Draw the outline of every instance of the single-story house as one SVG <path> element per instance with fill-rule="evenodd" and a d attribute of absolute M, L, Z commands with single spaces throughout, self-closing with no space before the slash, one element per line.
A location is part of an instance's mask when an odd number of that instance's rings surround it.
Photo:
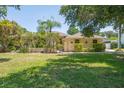
<path fill-rule="evenodd" d="M 67 35 L 63 33 L 59 32 L 55 32 L 53 33 L 58 33 L 60 35 L 61 39 L 60 38 L 61 41 L 60 42 L 63 47 L 63 48 L 59 50 L 61 51 L 67 52 L 71 52 L 75 51 L 75 44 L 79 44 L 78 43 L 82 45 L 82 48 L 93 48 L 93 44 L 96 43 L 105 43 L 106 38 L 105 38 L 101 36 L 95 35 L 92 37 L 86 37 L 81 34 L 83 33 L 80 33 L 80 32 L 73 35 Z M 45 52 L 45 49 L 41 48 L 31 48 L 30 47 L 29 52 L 39 52 L 40 53 Z M 57 52 L 56 48 L 55 50 L 54 48 L 54 52 Z"/>
<path fill-rule="evenodd" d="M 105 38 L 101 36 L 95 35 L 92 37 L 87 37 L 83 36 L 80 32 L 78 33 L 77 33 L 73 35 L 69 35 L 64 38 L 63 38 L 62 42 L 63 40 L 64 51 L 67 52 L 71 52 L 75 51 L 75 44 L 78 43 L 82 44 L 82 47 L 85 48 L 93 48 L 93 44 L 96 43 L 104 43 L 105 39 Z"/>

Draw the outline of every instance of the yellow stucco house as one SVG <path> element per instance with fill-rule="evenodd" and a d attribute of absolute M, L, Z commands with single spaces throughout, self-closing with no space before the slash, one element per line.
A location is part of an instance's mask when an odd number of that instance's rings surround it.
<path fill-rule="evenodd" d="M 71 52 L 75 51 L 75 44 L 80 43 L 83 48 L 93 48 L 93 44 L 96 43 L 103 43 L 105 38 L 97 35 L 95 35 L 92 37 L 86 37 L 81 34 L 82 33 L 76 33 L 78 34 L 70 35 L 69 35 L 62 39 L 63 43 L 63 50 L 66 52 Z"/>
<path fill-rule="evenodd" d="M 105 43 L 104 40 L 105 42 L 105 38 L 101 36 L 95 35 L 92 37 L 87 37 L 83 36 L 80 32 L 73 35 L 67 35 L 63 33 L 59 32 L 55 32 L 58 33 L 60 35 L 61 39 L 60 40 L 60 44 L 62 45 L 62 49 L 61 47 L 60 51 L 67 52 L 76 52 L 75 44 L 76 46 L 76 44 L 80 44 L 80 45 L 83 49 L 88 48 L 93 48 L 93 44 L 96 43 Z M 43 48 L 31 48 L 30 47 L 29 52 L 35 52 L 44 53 L 45 51 L 45 49 Z M 54 52 L 57 52 L 59 50 L 55 49 L 54 48 Z M 83 52 L 85 52 L 84 50 Z"/>

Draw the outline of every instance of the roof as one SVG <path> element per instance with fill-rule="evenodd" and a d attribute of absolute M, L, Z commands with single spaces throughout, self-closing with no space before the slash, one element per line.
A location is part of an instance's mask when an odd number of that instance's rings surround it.
<path fill-rule="evenodd" d="M 99 35 L 94 35 L 94 38 L 106 38 Z"/>
<path fill-rule="evenodd" d="M 79 32 L 73 35 L 69 35 L 65 38 L 84 38 L 84 36 Z"/>
<path fill-rule="evenodd" d="M 55 33 L 59 33 L 58 34 L 63 37 L 68 36 L 66 34 L 61 32 L 56 31 L 52 31 Z"/>
<path fill-rule="evenodd" d="M 85 38 L 84 34 L 83 36 L 81 32 L 79 32 L 73 35 L 69 35 L 65 37 L 67 38 Z M 97 35 L 95 35 L 91 38 L 104 38 L 104 37 Z"/>

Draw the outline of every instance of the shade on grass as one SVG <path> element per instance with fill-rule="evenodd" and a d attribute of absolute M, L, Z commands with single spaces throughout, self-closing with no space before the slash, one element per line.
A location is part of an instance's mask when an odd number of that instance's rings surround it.
<path fill-rule="evenodd" d="M 66 55 L 46 54 L 0 54 L 0 87 L 80 87 L 124 87 L 124 55 L 122 54 L 112 54 L 96 53 L 90 54 L 70 54 Z"/>

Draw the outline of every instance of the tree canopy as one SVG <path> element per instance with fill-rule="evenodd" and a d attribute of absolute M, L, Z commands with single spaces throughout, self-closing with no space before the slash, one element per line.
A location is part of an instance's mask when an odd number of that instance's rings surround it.
<path fill-rule="evenodd" d="M 87 6 L 81 5 L 77 6 L 73 5 L 70 6 L 62 6 L 60 10 L 60 14 L 64 16 L 65 18 L 66 23 L 69 25 L 73 25 L 77 26 L 82 30 L 80 31 L 85 32 L 84 29 L 91 27 L 92 27 L 92 29 L 93 33 L 100 30 L 100 29 L 105 27 L 108 26 L 113 26 L 114 29 L 118 30 L 119 34 L 118 38 L 119 36 L 118 40 L 119 38 L 118 48 L 120 48 L 121 42 L 120 43 L 121 33 L 124 26 L 123 23 L 124 25 L 124 6 L 118 5 L 117 6 L 109 5 L 107 6 L 103 5 Z"/>
<path fill-rule="evenodd" d="M 38 31 L 46 31 L 51 32 L 53 28 L 57 27 L 61 27 L 61 24 L 58 22 L 53 20 L 49 20 L 49 19 L 45 21 L 39 20 L 38 21 L 38 28 L 37 26 Z"/>
<path fill-rule="evenodd" d="M 120 20 L 123 18 L 124 10 L 123 11 L 124 6 L 111 6 L 113 5 L 105 6 L 101 6 L 103 5 L 99 6 L 98 5 L 96 6 L 82 6 L 84 5 L 80 6 L 82 5 L 74 6 L 76 5 L 73 5 L 69 6 L 62 6 L 60 10 L 60 14 L 64 16 L 65 17 L 65 21 L 70 25 L 76 25 L 81 27 L 79 28 L 83 28 L 82 29 L 90 25 L 94 26 L 92 27 L 96 29 L 98 28 L 99 29 L 103 27 L 104 28 L 105 26 L 112 25 L 116 28 L 119 25 L 116 25 L 120 23 L 123 24 L 124 20 Z"/>
<path fill-rule="evenodd" d="M 7 51 L 8 47 L 12 45 L 18 43 L 16 42 L 19 38 L 20 32 L 20 28 L 19 30 L 18 25 L 11 21 L 7 20 L 3 20 L 1 21 L 0 22 L 0 43 L 2 47 L 3 51 Z"/>
<path fill-rule="evenodd" d="M 18 10 L 20 10 L 20 6 L 18 5 L 0 5 L 0 19 L 3 18 L 5 18 L 7 15 L 7 9 L 8 7 L 12 7 Z"/>
<path fill-rule="evenodd" d="M 79 32 L 78 28 L 77 28 L 74 26 L 70 26 L 68 30 L 67 31 L 68 34 L 71 35 L 75 34 Z"/>
<path fill-rule="evenodd" d="M 37 31 L 38 39 L 38 43 L 39 41 L 38 46 L 43 47 L 46 49 L 46 52 L 53 52 L 55 48 L 56 49 L 58 45 L 58 43 L 60 40 L 60 38 L 58 34 L 54 32 L 52 32 L 53 28 L 57 27 L 61 27 L 61 24 L 58 22 L 51 19 L 50 21 L 49 19 L 44 21 L 40 20 L 36 21 L 38 22 L 38 28 L 37 26 L 38 33 Z"/>

